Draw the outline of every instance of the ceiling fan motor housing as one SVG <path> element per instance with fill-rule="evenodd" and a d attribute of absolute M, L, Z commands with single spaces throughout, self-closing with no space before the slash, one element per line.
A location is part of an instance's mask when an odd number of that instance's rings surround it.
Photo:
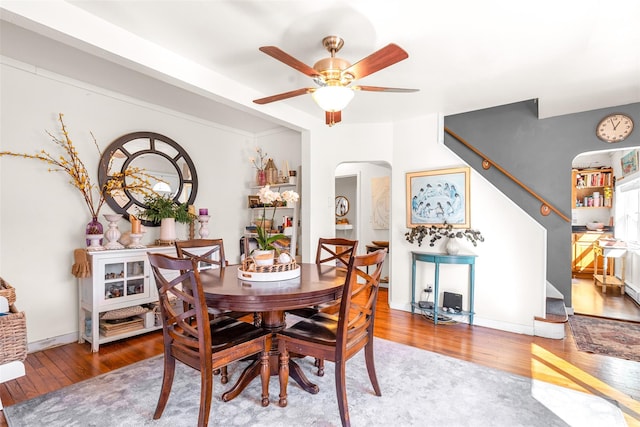
<path fill-rule="evenodd" d="M 332 81 L 337 81 L 344 85 L 348 84 L 353 80 L 353 76 L 347 73 L 343 76 L 341 71 L 351 66 L 350 62 L 344 59 L 335 57 L 331 57 L 329 58 L 325 58 L 318 61 L 314 64 L 313 68 L 321 74 L 327 82 Z"/>

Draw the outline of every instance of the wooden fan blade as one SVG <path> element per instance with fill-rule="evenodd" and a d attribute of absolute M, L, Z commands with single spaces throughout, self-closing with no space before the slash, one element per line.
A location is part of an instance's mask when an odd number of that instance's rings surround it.
<path fill-rule="evenodd" d="M 342 72 L 343 74 L 348 73 L 353 75 L 354 79 L 359 79 L 385 68 L 407 58 L 408 58 L 408 53 L 398 46 L 394 44 L 390 44 L 385 47 L 375 52 L 349 67 Z"/>
<path fill-rule="evenodd" d="M 253 102 L 259 104 L 265 104 L 298 96 L 306 94 L 311 92 L 315 89 L 309 88 L 304 88 L 291 91 L 278 94 L 263 98 L 254 100 Z"/>
<path fill-rule="evenodd" d="M 340 122 L 341 120 L 341 111 L 332 112 L 326 111 L 325 114 L 326 119 L 326 123 L 328 126 L 332 126 Z"/>
<path fill-rule="evenodd" d="M 315 69 L 307 65 L 283 51 L 277 47 L 273 46 L 264 46 L 259 48 L 259 50 L 293 68 L 297 70 L 310 77 L 315 77 L 320 75 Z"/>
<path fill-rule="evenodd" d="M 362 86 L 352 86 L 351 89 L 356 90 L 366 91 L 381 92 L 402 92 L 400 93 L 416 92 L 420 89 L 397 88 L 382 87 L 372 86 Z"/>

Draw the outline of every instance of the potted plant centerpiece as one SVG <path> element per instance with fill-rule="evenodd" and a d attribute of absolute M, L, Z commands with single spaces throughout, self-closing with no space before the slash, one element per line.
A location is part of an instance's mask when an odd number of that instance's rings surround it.
<path fill-rule="evenodd" d="M 436 242 L 444 237 L 448 238 L 445 249 L 449 255 L 454 255 L 458 253 L 459 249 L 459 245 L 457 239 L 461 238 L 471 242 L 476 247 L 478 242 L 483 242 L 484 238 L 479 230 L 467 229 L 454 229 L 452 224 L 445 222 L 441 225 L 432 225 L 428 227 L 421 225 L 413 228 L 404 234 L 406 239 L 409 243 L 417 242 L 420 247 L 425 237 L 429 237 L 429 246 L 434 247 Z"/>
<path fill-rule="evenodd" d="M 156 194 L 145 196 L 144 203 L 147 208 L 140 210 L 140 217 L 160 225 L 160 241 L 172 242 L 176 240 L 176 236 L 175 223 L 189 223 L 195 219 L 195 215 L 188 211 L 188 207 L 186 203 L 179 203 L 168 197 Z"/>
<path fill-rule="evenodd" d="M 283 233 L 271 234 L 270 230 L 273 224 L 277 208 L 292 203 L 297 203 L 299 196 L 295 191 L 288 190 L 281 193 L 271 190 L 269 185 L 265 185 L 257 194 L 263 207 L 262 218 L 255 222 L 256 228 L 258 248 L 252 251 L 252 255 L 257 265 L 271 265 L 274 261 L 276 248 L 273 244 L 280 239 L 287 238 Z M 266 219 L 266 207 L 272 207 L 274 210 L 270 221 Z"/>

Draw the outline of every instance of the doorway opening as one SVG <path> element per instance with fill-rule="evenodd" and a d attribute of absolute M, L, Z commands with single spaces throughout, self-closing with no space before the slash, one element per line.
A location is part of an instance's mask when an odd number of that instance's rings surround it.
<path fill-rule="evenodd" d="M 381 286 L 388 287 L 390 280 L 390 261 L 391 251 L 389 247 L 389 236 L 391 190 L 391 166 L 386 162 L 347 162 L 337 165 L 335 172 L 335 195 L 337 200 L 342 197 L 348 201 L 348 211 L 343 215 L 339 215 L 343 212 L 336 211 L 336 237 L 341 237 L 358 240 L 358 255 L 374 250 L 379 246 L 386 247 L 389 252 L 383 266 L 381 278 Z M 336 205 L 336 210 L 342 207 Z"/>
<path fill-rule="evenodd" d="M 636 174 L 628 174 L 622 179 L 607 181 L 606 175 L 611 173 L 611 178 L 621 176 L 621 156 L 631 152 L 636 152 L 634 147 L 614 150 L 605 150 L 580 154 L 572 161 L 572 194 L 574 198 L 572 208 L 572 306 L 576 314 L 583 314 L 621 320 L 640 321 L 640 302 L 635 290 L 638 274 L 633 272 L 638 256 L 628 249 L 624 255 L 626 268 L 622 275 L 622 258 L 607 258 L 607 274 L 620 278 L 625 277 L 626 286 L 618 287 L 601 287 L 594 279 L 594 274 L 603 274 L 604 260 L 594 249 L 602 239 L 615 239 L 631 246 L 638 243 L 640 233 L 637 220 L 629 225 L 624 219 L 628 212 L 628 206 L 622 209 L 623 198 L 619 189 L 635 179 L 640 185 L 640 176 Z M 594 174 L 603 177 L 603 181 L 595 182 L 591 180 Z M 627 230 L 631 226 L 634 230 Z M 639 192 L 636 200 L 640 198 Z"/>

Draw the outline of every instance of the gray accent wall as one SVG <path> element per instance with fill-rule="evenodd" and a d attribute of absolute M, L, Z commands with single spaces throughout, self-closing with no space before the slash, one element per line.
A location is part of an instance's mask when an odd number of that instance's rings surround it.
<path fill-rule="evenodd" d="M 589 151 L 607 150 L 640 146 L 640 129 L 635 129 L 625 141 L 609 145 L 595 137 L 596 124 L 609 113 L 625 113 L 632 117 L 636 128 L 640 128 L 640 102 L 614 107 L 543 119 L 537 119 L 537 100 L 529 100 L 512 104 L 444 117 L 444 126 L 462 138 L 535 192 L 570 219 L 571 215 L 571 164 L 576 155 Z M 571 223 L 553 213 L 545 217 L 540 212 L 541 203 L 495 168 L 483 170 L 481 158 L 445 132 L 443 143 L 547 229 L 547 280 L 565 296 L 565 305 L 571 306 Z M 513 249 L 526 252 L 527 244 L 523 241 L 521 247 Z M 471 217 L 473 227 L 473 211 Z"/>

